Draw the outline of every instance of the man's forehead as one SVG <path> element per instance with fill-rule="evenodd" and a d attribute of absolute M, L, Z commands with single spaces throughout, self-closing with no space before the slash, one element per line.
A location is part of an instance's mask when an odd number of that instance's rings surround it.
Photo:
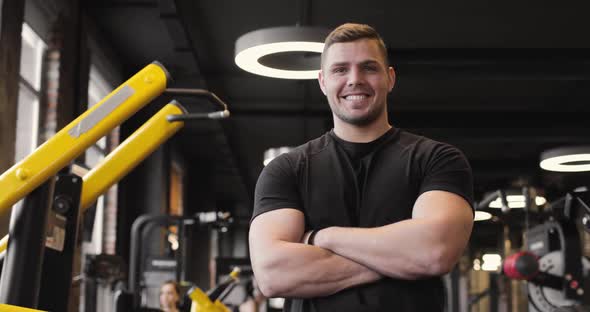
<path fill-rule="evenodd" d="M 351 58 L 355 57 L 354 63 L 376 62 L 381 63 L 382 56 L 377 41 L 372 39 L 359 39 L 359 40 L 348 42 L 340 42 L 334 43 L 325 51 L 324 60 L 327 63 L 324 65 L 330 65 L 338 63 L 351 63 Z"/>

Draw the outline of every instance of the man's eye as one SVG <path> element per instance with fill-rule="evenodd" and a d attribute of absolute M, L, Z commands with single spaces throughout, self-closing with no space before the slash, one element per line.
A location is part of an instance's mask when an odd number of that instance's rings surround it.
<path fill-rule="evenodd" d="M 375 72 L 373 71 L 377 71 L 377 67 L 375 66 L 365 66 L 365 70 Z"/>
<path fill-rule="evenodd" d="M 342 73 L 346 71 L 346 68 L 340 67 L 339 68 L 335 68 L 333 69 L 333 73 Z"/>

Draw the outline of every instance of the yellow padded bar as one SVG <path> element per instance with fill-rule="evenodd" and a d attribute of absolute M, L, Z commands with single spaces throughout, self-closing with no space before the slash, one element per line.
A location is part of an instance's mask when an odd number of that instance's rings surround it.
<path fill-rule="evenodd" d="M 168 122 L 166 118 L 169 115 L 176 115 L 183 114 L 184 110 L 174 101 L 171 103 L 166 105 L 109 154 L 105 159 L 83 177 L 84 182 L 82 191 L 80 207 L 85 209 L 92 205 L 96 199 L 127 174 L 164 142 L 184 126 L 184 122 Z"/>
<path fill-rule="evenodd" d="M 114 150 L 100 163 L 83 177 L 84 182 L 82 186 L 82 190 L 80 206 L 82 210 L 88 208 L 101 195 L 109 188 L 127 174 L 149 155 L 159 146 L 183 127 L 184 122 L 168 122 L 166 118 L 169 115 L 185 114 L 184 109 L 175 101 L 173 101 L 165 106 L 131 135 Z M 0 241 L 0 253 L 6 250 L 8 244 L 9 236 L 5 235 Z"/>
<path fill-rule="evenodd" d="M 4 252 L 7 248 L 8 241 L 9 237 L 10 236 L 6 235 L 1 239 L 0 240 L 0 253 Z"/>
<path fill-rule="evenodd" d="M 82 153 L 88 147 L 131 116 L 165 90 L 167 81 L 167 73 L 164 67 L 156 63 L 152 63 L 144 68 L 112 92 L 106 97 L 61 130 L 27 157 L 9 169 L 0 176 L 0 213 L 10 208 L 10 207 L 64 167 Z"/>
<path fill-rule="evenodd" d="M 5 304 L 0 304 L 0 312 L 43 312 L 43 310 L 39 310 L 27 308 L 16 306 Z"/>
<path fill-rule="evenodd" d="M 189 296 L 192 301 L 190 312 L 231 312 L 223 303 L 218 300 L 212 302 L 208 296 L 198 287 L 194 287 L 194 288 L 190 290 Z"/>

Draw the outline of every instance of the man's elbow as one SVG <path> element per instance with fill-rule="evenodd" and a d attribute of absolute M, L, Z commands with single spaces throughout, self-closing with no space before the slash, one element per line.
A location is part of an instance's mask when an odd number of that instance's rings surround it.
<path fill-rule="evenodd" d="M 433 276 L 439 276 L 444 275 L 452 271 L 452 270 L 458 261 L 460 256 L 456 251 L 449 248 L 441 247 L 443 248 L 434 248 L 431 253 L 428 262 L 429 262 L 426 266 L 428 270 L 427 274 Z"/>
<path fill-rule="evenodd" d="M 258 286 L 262 294 L 267 298 L 278 297 L 280 296 L 280 292 L 278 286 L 275 281 L 270 280 L 266 279 L 259 279 L 261 280 L 257 280 Z"/>
<path fill-rule="evenodd" d="M 260 281 L 257 280 L 258 286 L 261 292 L 264 296 L 268 298 L 279 297 L 288 297 L 290 288 L 283 282 L 279 276 L 275 276 L 268 278 L 264 278 Z"/>
<path fill-rule="evenodd" d="M 285 291 L 285 286 L 280 277 L 280 273 L 275 270 L 270 266 L 260 266 L 254 270 L 256 281 L 261 292 L 265 297 L 278 297 L 282 296 Z"/>

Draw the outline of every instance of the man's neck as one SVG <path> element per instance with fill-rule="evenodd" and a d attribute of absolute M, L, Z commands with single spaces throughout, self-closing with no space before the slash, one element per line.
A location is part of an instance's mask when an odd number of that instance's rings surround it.
<path fill-rule="evenodd" d="M 392 128 L 387 119 L 379 119 L 372 123 L 368 125 L 364 126 L 358 126 L 354 125 L 344 122 L 336 117 L 334 117 L 334 133 L 341 139 L 349 142 L 360 143 L 364 143 L 373 141 L 385 134 L 388 130 Z"/>

